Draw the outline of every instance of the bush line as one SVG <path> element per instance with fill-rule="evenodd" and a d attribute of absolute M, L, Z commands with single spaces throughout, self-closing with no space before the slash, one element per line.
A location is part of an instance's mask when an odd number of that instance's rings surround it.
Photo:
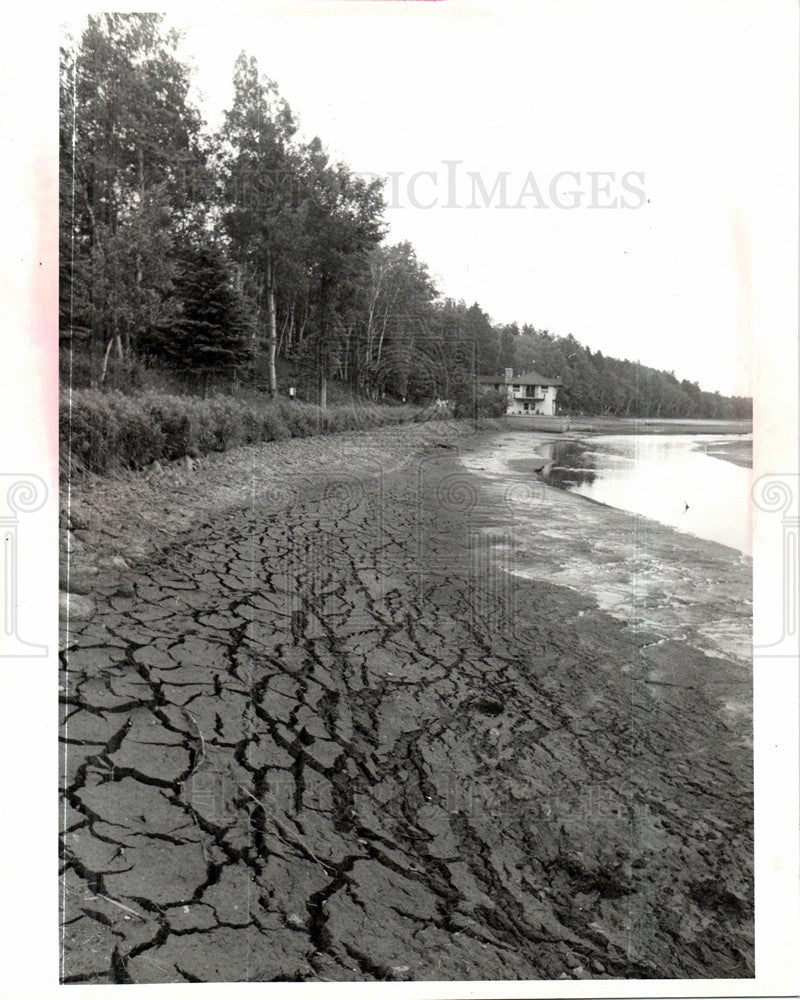
<path fill-rule="evenodd" d="M 323 409 L 312 403 L 283 399 L 254 404 L 221 395 L 206 399 L 150 393 L 128 395 L 121 392 L 86 389 L 60 395 L 59 428 L 63 476 L 69 467 L 73 473 L 102 473 L 117 469 L 141 469 L 158 460 L 172 461 L 186 456 L 195 457 L 248 444 L 352 430 L 362 430 L 397 424 L 449 418 L 450 413 L 444 405 L 417 406 L 381 406 L 367 401 Z"/>

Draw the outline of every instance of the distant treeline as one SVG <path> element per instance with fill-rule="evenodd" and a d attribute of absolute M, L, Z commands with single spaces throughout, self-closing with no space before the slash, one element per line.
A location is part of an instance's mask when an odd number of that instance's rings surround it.
<path fill-rule="evenodd" d="M 673 373 L 655 369 L 630 361 L 607 356 L 583 346 L 572 336 L 562 337 L 524 327 L 519 334 L 513 326 L 515 367 L 534 367 L 543 374 L 561 379 L 564 384 L 558 393 L 558 401 L 565 412 L 638 417 L 690 417 L 716 419 L 752 419 L 752 399 L 748 397 L 725 397 L 718 393 L 702 390 L 696 382 L 678 380 Z"/>
<path fill-rule="evenodd" d="M 666 373 L 593 353 L 570 337 L 556 337 L 528 326 L 497 326 L 479 306 L 442 298 L 410 243 L 387 244 L 381 180 L 363 178 L 326 155 L 322 140 L 300 141 L 297 120 L 273 82 L 260 74 L 256 61 L 242 52 L 233 69 L 233 98 L 218 132 L 210 131 L 189 99 L 190 71 L 178 55 L 179 36 L 157 14 L 99 14 L 89 16 L 79 39 L 63 39 L 60 84 L 60 322 L 63 344 L 72 359 L 86 359 L 85 383 L 94 387 L 146 388 L 148 371 L 171 372 L 188 387 L 249 385 L 279 396 L 278 372 L 302 370 L 317 381 L 317 402 L 326 406 L 328 380 L 335 380 L 361 396 L 423 402 L 437 397 L 457 400 L 467 412 L 475 375 L 530 368 L 565 382 L 558 401 L 565 411 L 643 416 L 748 417 L 751 401 L 721 397 Z"/>

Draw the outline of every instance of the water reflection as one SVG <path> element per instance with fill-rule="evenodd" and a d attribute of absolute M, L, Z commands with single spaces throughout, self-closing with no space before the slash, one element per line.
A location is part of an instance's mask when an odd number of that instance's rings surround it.
<path fill-rule="evenodd" d="M 549 484 L 563 488 L 570 488 L 575 486 L 592 484 L 596 478 L 596 474 L 593 470 L 587 469 L 573 468 L 561 466 L 552 466 L 547 468 L 544 477 Z"/>
<path fill-rule="evenodd" d="M 553 462 L 542 474 L 548 483 L 624 510 L 636 512 L 693 534 L 731 546 L 749 554 L 752 550 L 749 497 L 751 470 L 709 456 L 704 452 L 710 442 L 692 435 L 637 435 L 633 436 L 604 436 L 585 441 L 555 441 L 539 445 L 536 451 Z M 720 443 L 732 438 L 741 441 L 741 437 L 725 436 L 714 439 Z"/>

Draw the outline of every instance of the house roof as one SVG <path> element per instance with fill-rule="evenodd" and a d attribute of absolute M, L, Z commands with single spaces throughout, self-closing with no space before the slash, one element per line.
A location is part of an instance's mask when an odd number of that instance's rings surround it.
<path fill-rule="evenodd" d="M 481 375 L 477 377 L 478 383 L 486 385 L 523 384 L 546 386 L 563 386 L 562 380 L 548 378 L 532 370 L 514 374 L 509 379 L 504 375 Z"/>

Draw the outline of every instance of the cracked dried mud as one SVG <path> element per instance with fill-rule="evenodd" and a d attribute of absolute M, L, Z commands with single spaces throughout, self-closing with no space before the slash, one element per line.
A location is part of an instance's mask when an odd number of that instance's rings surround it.
<path fill-rule="evenodd" d="M 502 499 L 462 464 L 461 453 L 488 439 L 447 423 L 267 446 L 204 460 L 191 469 L 74 484 L 62 534 L 62 605 L 63 983 L 744 977 L 753 976 L 752 759 L 748 712 L 725 712 L 734 688 L 740 705 L 749 695 L 749 665 L 702 651 L 690 638 L 667 639 L 603 611 L 587 588 L 552 584 L 543 553 L 537 579 L 510 574 L 488 539 L 510 521 Z M 745 603 L 750 588 L 741 557 L 724 547 L 683 539 L 674 554 Z M 586 504 L 575 533 L 625 531 L 625 514 Z M 700 589 L 680 596 L 700 617 L 709 594 Z M 548 490 L 549 503 L 563 512 L 582 500 Z M 673 545 L 676 531 L 651 529 Z M 554 551 L 552 573 L 569 558 Z"/>

